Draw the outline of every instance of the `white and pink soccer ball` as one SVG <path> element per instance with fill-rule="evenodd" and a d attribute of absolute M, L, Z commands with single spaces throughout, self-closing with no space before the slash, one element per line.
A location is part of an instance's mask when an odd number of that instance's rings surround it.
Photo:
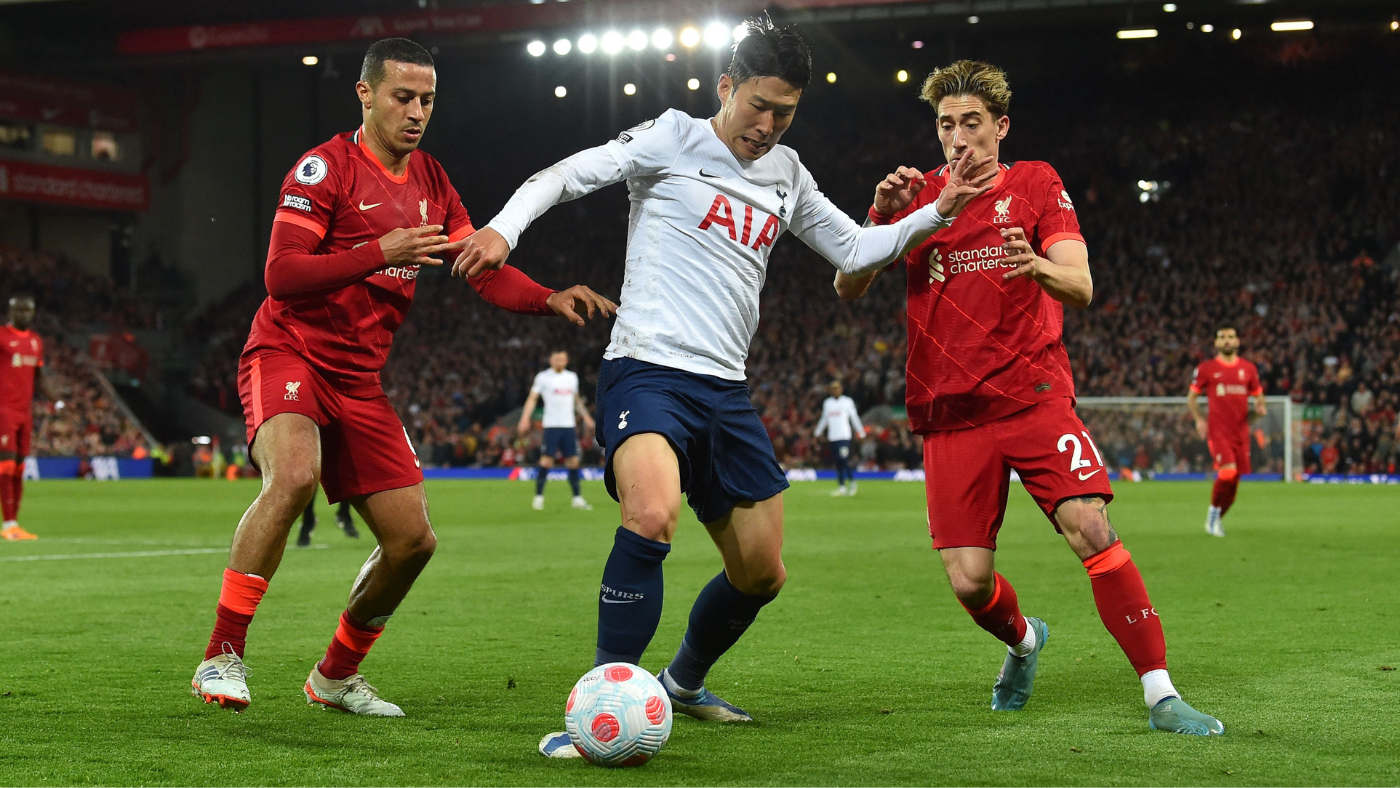
<path fill-rule="evenodd" d="M 664 689 L 657 679 L 637 666 L 624 663 L 609 663 L 597 667 L 585 674 L 575 685 L 568 698 L 565 715 L 566 729 L 574 745 L 587 760 L 596 765 L 613 767 L 643 765 L 655 756 L 668 740 L 673 722 L 671 705 Z"/>

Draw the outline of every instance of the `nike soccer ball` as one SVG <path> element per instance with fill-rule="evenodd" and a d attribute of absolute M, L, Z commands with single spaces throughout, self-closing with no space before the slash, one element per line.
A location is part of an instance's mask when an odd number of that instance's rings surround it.
<path fill-rule="evenodd" d="M 624 663 L 609 663 L 592 669 L 577 682 L 568 698 L 565 715 L 566 729 L 574 745 L 590 763 L 610 767 L 642 765 L 655 756 L 668 740 L 673 720 L 671 705 L 664 689 L 657 679 L 637 666 Z"/>

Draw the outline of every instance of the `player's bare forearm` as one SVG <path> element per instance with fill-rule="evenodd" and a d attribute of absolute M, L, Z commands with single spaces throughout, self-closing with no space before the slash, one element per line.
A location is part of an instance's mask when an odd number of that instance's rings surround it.
<path fill-rule="evenodd" d="M 1022 228 L 1009 228 L 1002 231 L 1008 256 L 1003 262 L 1018 267 L 1002 276 L 1006 281 L 1024 276 L 1029 277 L 1038 284 L 1054 299 L 1064 304 L 1085 309 L 1091 303 L 1093 292 L 1092 276 L 1089 269 L 1087 248 L 1083 242 L 1075 240 L 1062 240 L 1051 246 L 1044 257 L 1035 254 Z"/>
<path fill-rule="evenodd" d="M 861 298 L 866 294 L 873 283 L 882 273 L 883 269 L 861 276 L 851 276 L 838 271 L 835 276 L 834 287 L 839 297 L 844 300 L 853 300 Z"/>
<path fill-rule="evenodd" d="M 1187 403 L 1188 409 L 1193 419 L 1198 421 L 1204 419 L 1200 410 L 1199 403 L 1199 394 L 1194 391 L 1189 391 L 1187 397 Z"/>

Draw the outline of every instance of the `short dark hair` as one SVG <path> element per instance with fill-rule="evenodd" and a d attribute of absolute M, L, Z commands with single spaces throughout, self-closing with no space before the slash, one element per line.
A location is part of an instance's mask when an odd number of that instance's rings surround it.
<path fill-rule="evenodd" d="M 385 62 L 390 61 L 414 64 L 433 68 L 435 64 L 429 52 L 417 43 L 405 38 L 387 38 L 374 42 L 367 51 L 361 69 L 360 80 L 376 88 L 386 75 Z"/>
<path fill-rule="evenodd" d="M 765 12 L 742 23 L 746 33 L 735 43 L 730 63 L 724 72 L 736 86 L 749 80 L 764 77 L 776 77 L 804 91 L 810 83 L 812 68 L 810 48 L 792 26 L 777 28 Z"/>
<path fill-rule="evenodd" d="M 7 302 L 12 303 L 26 300 L 36 302 L 38 301 L 32 293 L 25 291 L 14 292 L 9 298 Z"/>
<path fill-rule="evenodd" d="M 1225 323 L 1218 326 L 1215 332 L 1217 336 L 1224 331 L 1233 331 L 1238 335 L 1238 330 L 1234 323 Z"/>

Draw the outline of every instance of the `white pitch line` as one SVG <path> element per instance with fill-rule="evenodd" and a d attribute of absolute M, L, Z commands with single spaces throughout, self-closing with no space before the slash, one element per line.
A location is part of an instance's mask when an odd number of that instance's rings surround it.
<path fill-rule="evenodd" d="M 9 562 L 55 560 L 127 558 L 226 553 L 229 548 L 202 548 L 198 549 L 147 551 L 101 553 L 54 554 L 46 555 L 0 557 L 0 562 Z M 310 549 L 327 549 L 327 545 L 313 545 Z"/>

